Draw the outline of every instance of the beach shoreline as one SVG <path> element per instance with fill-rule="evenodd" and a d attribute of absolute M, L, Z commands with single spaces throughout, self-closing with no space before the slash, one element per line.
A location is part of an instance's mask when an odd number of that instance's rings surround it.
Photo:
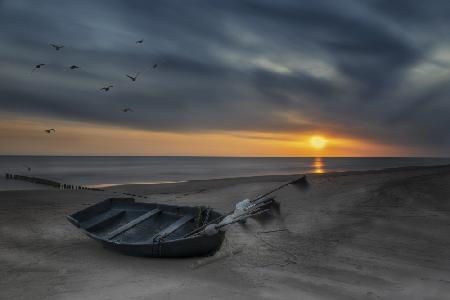
<path fill-rule="evenodd" d="M 299 190 L 291 186 L 276 193 L 275 197 L 281 204 L 281 217 L 262 225 L 252 220 L 245 226 L 235 225 L 227 233 L 227 239 L 218 254 L 242 247 L 242 252 L 206 265 L 200 262 L 206 258 L 172 259 L 155 259 L 131 257 L 108 251 L 85 236 L 65 220 L 65 216 L 109 197 L 122 197 L 123 193 L 141 195 L 136 201 L 212 207 L 226 213 L 240 200 L 255 197 L 299 175 L 259 176 L 192 181 L 169 184 L 111 186 L 100 191 L 46 189 L 42 190 L 0 191 L 0 259 L 3 265 L 0 276 L 0 299 L 142 299 L 146 298 L 167 299 L 294 299 L 299 298 L 318 299 L 444 299 L 450 292 L 450 234 L 450 165 L 442 166 L 397 168 L 381 170 L 341 172 L 307 175 L 309 186 L 308 190 Z M 280 232 L 260 233 L 278 229 L 286 229 Z M 192 265 L 202 265 L 193 270 Z"/>
<path fill-rule="evenodd" d="M 113 183 L 91 184 L 80 185 L 80 187 L 99 189 L 105 189 L 129 186 L 137 186 L 174 184 L 183 183 L 188 183 L 200 181 L 231 180 L 244 180 L 254 178 L 272 177 L 293 178 L 296 176 L 309 175 L 307 176 L 324 175 L 326 174 L 331 176 L 346 175 L 365 174 L 381 172 L 395 172 L 407 170 L 413 170 L 427 168 L 437 168 L 450 166 L 450 164 L 439 164 L 435 165 L 429 165 L 423 166 L 419 165 L 385 168 L 361 170 L 338 171 L 316 172 L 295 173 L 289 174 L 263 175 L 234 176 L 226 177 L 215 177 L 204 179 L 192 179 L 172 181 L 168 180 L 150 181 L 140 181 L 128 183 Z M 5 175 L 0 178 L 0 191 L 10 191 L 51 189 L 52 188 L 44 185 L 36 184 L 19 180 L 15 180 L 5 179 Z M 17 175 L 27 176 L 26 172 Z M 66 182 L 60 182 L 63 184 Z"/>
<path fill-rule="evenodd" d="M 115 185 L 139 183 L 153 183 L 230 178 L 270 175 L 282 175 L 310 173 L 326 173 L 335 172 L 377 170 L 394 167 L 417 166 L 428 166 L 450 164 L 450 158 L 433 158 L 429 157 L 415 158 L 402 157 L 395 158 L 383 157 L 379 158 L 367 157 L 358 158 L 300 157 L 289 158 L 285 157 L 260 158 L 221 157 L 88 157 L 80 156 L 70 157 L 48 156 L 20 156 L 14 157 L 0 156 L 0 190 L 28 189 L 41 188 L 43 186 L 35 186 L 15 181 L 6 181 L 3 176 L 7 173 L 42 178 L 70 185 L 102 188 L 106 185 Z"/>

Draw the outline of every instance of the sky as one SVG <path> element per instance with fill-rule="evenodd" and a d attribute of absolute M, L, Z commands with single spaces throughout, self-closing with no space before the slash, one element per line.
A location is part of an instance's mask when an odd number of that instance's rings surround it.
<path fill-rule="evenodd" d="M 73 155 L 200 155 L 223 156 L 450 156 L 450 1 L 378 0 L 357 0 L 197 1 L 79 0 L 75 1 L 49 0 L 0 0 L 0 154 Z M 310 141 L 318 136 L 327 142 L 318 148 Z M 51 43 L 65 45 L 59 52 L 52 48 Z M 115 86 L 106 92 L 99 89 L 110 84 Z M 135 82 L 125 76 L 139 73 Z M 56 133 L 48 134 L 43 130 L 55 127 Z M 41 63 L 47 64 L 33 71 L 34 66 Z M 81 69 L 69 70 L 70 65 L 77 65 Z M 132 108 L 131 112 L 123 112 L 123 108 Z"/>

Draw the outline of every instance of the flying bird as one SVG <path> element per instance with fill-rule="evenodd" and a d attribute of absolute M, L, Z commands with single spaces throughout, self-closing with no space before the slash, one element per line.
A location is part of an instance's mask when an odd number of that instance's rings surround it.
<path fill-rule="evenodd" d="M 24 167 L 27 168 L 28 171 L 30 172 L 32 170 L 30 166 L 23 164 Z"/>
<path fill-rule="evenodd" d="M 130 108 L 124 108 L 123 111 L 123 112 L 127 113 L 125 112 L 130 112 L 134 111 Z"/>
<path fill-rule="evenodd" d="M 157 62 L 152 65 L 152 69 L 156 69 L 157 68 L 162 64 L 166 62 L 165 58 L 164 60 L 157 61 Z"/>
<path fill-rule="evenodd" d="M 139 71 L 134 77 L 127 74 L 125 75 L 133 81 L 133 82 L 136 81 L 136 80 L 138 77 L 140 73 Z"/>
<path fill-rule="evenodd" d="M 52 128 L 50 129 L 46 129 L 45 132 L 49 134 L 54 133 L 56 133 L 56 130 Z"/>
<path fill-rule="evenodd" d="M 115 86 L 113 85 L 110 85 L 103 87 L 99 90 L 107 92 L 108 91 Z"/>
<path fill-rule="evenodd" d="M 58 51 L 63 48 L 64 48 L 64 45 L 62 45 L 50 44 L 51 48 L 52 47 L 57 51 Z"/>
<path fill-rule="evenodd" d="M 136 44 L 142 44 L 144 40 L 145 39 L 141 39 L 141 40 L 136 41 Z"/>
<path fill-rule="evenodd" d="M 69 69 L 74 70 L 75 69 L 79 69 L 80 67 L 76 65 L 71 65 L 69 68 Z"/>
<path fill-rule="evenodd" d="M 31 72 L 32 73 L 37 69 L 39 69 L 46 65 L 47 64 L 42 63 L 41 64 L 37 64 L 33 69 Z"/>

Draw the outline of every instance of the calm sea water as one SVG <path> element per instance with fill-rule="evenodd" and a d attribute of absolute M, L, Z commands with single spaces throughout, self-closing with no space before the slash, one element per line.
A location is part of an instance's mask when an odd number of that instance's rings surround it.
<path fill-rule="evenodd" d="M 133 183 L 149 183 L 172 182 L 189 180 L 261 175 L 305 173 L 320 173 L 338 171 L 379 169 L 406 166 L 418 166 L 450 164 L 450 158 L 245 158 L 211 157 L 82 157 L 72 156 L 68 157 L 54 156 L 0 156 L 0 171 L 2 175 L 7 172 L 40 177 L 56 180 L 64 183 L 80 185 L 103 185 Z M 0 180 L 0 189 L 10 189 L 15 187 L 11 181 Z M 27 171 L 27 167 L 31 167 L 31 171 Z"/>

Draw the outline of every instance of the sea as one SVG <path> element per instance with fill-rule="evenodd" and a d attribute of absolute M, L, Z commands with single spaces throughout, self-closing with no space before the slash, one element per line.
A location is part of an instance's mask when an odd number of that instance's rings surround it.
<path fill-rule="evenodd" d="M 68 184 L 100 187 L 121 184 L 145 184 L 168 183 L 192 180 L 267 175 L 338 172 L 347 171 L 374 170 L 389 168 L 411 166 L 426 166 L 450 164 L 450 158 L 446 158 L 374 157 L 349 158 L 315 157 L 164 157 L 151 156 L 147 157 L 125 156 L 0 156 L 0 190 L 6 190 L 28 188 L 35 188 L 33 184 L 25 185 L 10 180 L 6 180 L 4 174 L 9 173 L 46 178 Z"/>

